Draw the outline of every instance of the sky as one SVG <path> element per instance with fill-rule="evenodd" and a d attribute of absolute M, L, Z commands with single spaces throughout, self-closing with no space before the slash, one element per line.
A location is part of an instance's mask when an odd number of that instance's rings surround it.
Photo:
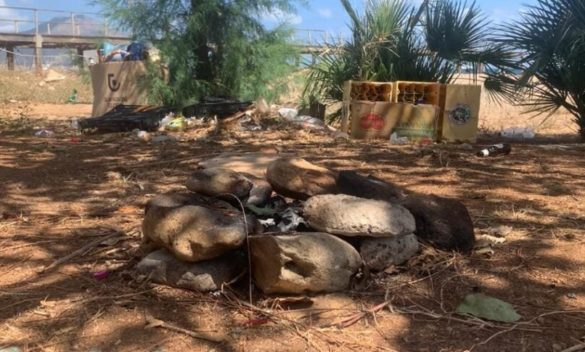
<path fill-rule="evenodd" d="M 297 14 L 288 17 L 278 13 L 267 13 L 263 15 L 263 20 L 266 25 L 270 26 L 285 18 L 295 27 L 302 29 L 322 30 L 335 35 L 342 34 L 346 36 L 348 19 L 341 5 L 339 0 L 305 0 L 306 5 L 298 8 Z M 30 7 L 81 12 L 100 12 L 100 8 L 89 1 L 83 0 L 0 0 L 0 6 L 7 6 Z M 537 0 L 477 0 L 477 3 L 491 20 L 495 22 L 501 22 L 518 17 L 522 6 L 526 4 L 533 4 Z M 14 11 L 0 8 L 0 19 L 31 17 L 31 13 L 26 11 Z M 360 8 L 364 0 L 352 0 Z M 50 16 L 63 16 L 64 14 L 55 13 Z M 408 0 L 416 3 L 422 0 Z"/>

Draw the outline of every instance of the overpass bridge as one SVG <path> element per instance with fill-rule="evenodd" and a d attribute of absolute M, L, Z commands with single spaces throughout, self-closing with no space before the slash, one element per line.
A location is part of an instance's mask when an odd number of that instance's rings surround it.
<path fill-rule="evenodd" d="M 6 52 L 6 63 L 9 70 L 14 70 L 14 57 L 16 48 L 33 48 L 34 65 L 38 73 L 42 71 L 43 48 L 61 48 L 76 49 L 79 56 L 83 56 L 83 51 L 97 49 L 98 43 L 105 40 L 114 44 L 128 43 L 131 39 L 130 35 L 111 28 L 106 19 L 97 13 L 83 12 L 73 12 L 23 7 L 0 6 L 4 13 L 16 13 L 25 15 L 8 18 L 0 17 L 0 46 L 0 50 Z M 293 40 L 302 54 L 310 55 L 313 62 L 317 56 L 327 50 L 329 44 L 341 38 L 335 38 L 325 31 L 312 29 L 296 29 Z"/>

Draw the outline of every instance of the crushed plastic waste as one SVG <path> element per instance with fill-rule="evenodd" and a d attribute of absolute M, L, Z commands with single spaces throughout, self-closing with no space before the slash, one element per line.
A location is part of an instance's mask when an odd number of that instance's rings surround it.
<path fill-rule="evenodd" d="M 46 129 L 42 129 L 37 131 L 36 131 L 34 135 L 37 137 L 40 137 L 45 138 L 52 137 L 54 136 L 54 132 L 51 130 Z"/>
<path fill-rule="evenodd" d="M 509 138 L 514 138 L 531 139 L 535 138 L 536 134 L 533 128 L 527 127 L 515 127 L 511 128 L 508 128 L 503 130 L 500 134 L 502 137 Z"/>

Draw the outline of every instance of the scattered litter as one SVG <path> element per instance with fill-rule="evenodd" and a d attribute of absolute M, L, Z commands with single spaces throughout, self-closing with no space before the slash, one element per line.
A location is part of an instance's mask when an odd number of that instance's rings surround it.
<path fill-rule="evenodd" d="M 22 349 L 16 346 L 12 346 L 8 347 L 0 348 L 0 352 L 22 352 Z"/>
<path fill-rule="evenodd" d="M 271 111 L 270 107 L 264 98 L 258 98 L 255 103 L 257 113 L 261 115 L 266 115 L 270 113 Z"/>
<path fill-rule="evenodd" d="M 292 208 L 287 208 L 281 215 L 280 213 L 281 220 L 277 226 L 281 232 L 288 232 L 296 230 L 300 225 L 308 226 L 303 218 Z"/>
<path fill-rule="evenodd" d="M 279 115 L 284 118 L 288 120 L 294 120 L 298 115 L 298 111 L 297 109 L 289 108 L 282 108 L 278 110 Z"/>
<path fill-rule="evenodd" d="M 274 218 L 268 218 L 270 219 L 263 220 L 259 220 L 260 224 L 264 227 L 267 228 L 272 227 L 276 227 L 276 222 Z"/>
<path fill-rule="evenodd" d="M 152 138 L 152 142 L 157 143 L 176 142 L 177 142 L 177 138 L 173 137 L 175 136 L 164 135 L 160 135 Z"/>
<path fill-rule="evenodd" d="M 110 272 L 106 270 L 102 270 L 94 273 L 92 275 L 94 278 L 95 279 L 99 281 L 102 281 L 108 278 L 110 274 Z"/>
<path fill-rule="evenodd" d="M 54 136 L 54 132 L 51 130 L 45 129 L 41 129 L 43 130 L 36 131 L 34 135 L 37 137 L 41 137 L 45 138 L 52 137 Z"/>
<path fill-rule="evenodd" d="M 456 313 L 463 315 L 471 315 L 476 317 L 499 322 L 507 322 L 509 323 L 518 321 L 521 317 L 510 304 L 501 300 L 481 294 L 468 294 L 463 301 L 456 309 Z"/>
<path fill-rule="evenodd" d="M 246 206 L 251 212 L 258 216 L 264 217 L 269 216 L 273 216 L 277 213 L 277 209 L 276 208 L 271 206 L 267 206 L 263 208 L 255 206 L 250 204 Z"/>
<path fill-rule="evenodd" d="M 512 233 L 513 229 L 513 228 L 509 226 L 501 225 L 502 226 L 492 227 L 487 229 L 487 233 L 493 236 L 505 237 Z"/>
<path fill-rule="evenodd" d="M 55 82 L 65 80 L 66 78 L 65 76 L 51 69 L 49 70 L 48 70 L 44 79 L 44 82 L 47 83 Z"/>
<path fill-rule="evenodd" d="M 15 104 L 13 103 L 18 103 L 18 101 L 14 99 L 10 99 L 9 102 Z"/>
<path fill-rule="evenodd" d="M 393 132 L 390 137 L 390 143 L 393 145 L 405 145 L 409 144 L 409 138 L 407 137 L 398 137 L 398 134 L 395 132 Z"/>
<path fill-rule="evenodd" d="M 66 102 L 67 103 L 69 104 L 73 104 L 77 103 L 78 97 L 78 91 L 75 89 L 73 89 L 72 93 L 68 98 Z"/>
<path fill-rule="evenodd" d="M 75 137 L 71 137 L 70 141 L 71 141 L 72 144 L 79 144 L 81 140 L 79 139 L 81 138 Z"/>
<path fill-rule="evenodd" d="M 506 242 L 506 238 L 501 237 L 497 237 L 490 235 L 479 235 L 481 236 L 477 236 L 476 241 L 475 248 L 478 249 L 487 248 L 491 248 L 499 246 Z"/>
<path fill-rule="evenodd" d="M 491 157 L 501 155 L 509 155 L 511 152 L 511 145 L 506 143 L 501 143 L 503 144 L 497 144 L 489 146 L 483 149 L 476 154 L 479 157 L 486 157 L 490 156 Z"/>
<path fill-rule="evenodd" d="M 573 299 L 575 300 L 577 299 L 577 295 L 574 293 L 568 293 L 567 296 L 569 299 Z"/>
<path fill-rule="evenodd" d="M 100 117 L 82 119 L 78 121 L 79 128 L 83 131 L 96 130 L 100 132 L 120 132 L 137 130 L 151 131 L 156 130 L 159 126 L 160 122 L 172 109 L 145 105 L 117 105 L 116 107 Z"/>
<path fill-rule="evenodd" d="M 531 139 L 535 138 L 536 135 L 533 128 L 528 127 L 515 127 L 511 128 L 508 128 L 503 130 L 500 134 L 502 137 L 509 138 L 514 138 Z"/>
<path fill-rule="evenodd" d="M 333 139 L 337 142 L 346 142 L 350 140 L 350 136 L 346 133 L 341 131 L 337 131 L 333 133 Z"/>
<path fill-rule="evenodd" d="M 152 136 L 149 132 L 140 130 L 137 130 L 136 135 L 138 139 L 145 142 L 149 142 L 152 140 Z"/>

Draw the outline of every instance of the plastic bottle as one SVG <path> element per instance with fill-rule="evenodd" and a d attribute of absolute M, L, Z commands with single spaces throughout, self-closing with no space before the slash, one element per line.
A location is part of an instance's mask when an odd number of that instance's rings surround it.
<path fill-rule="evenodd" d="M 511 153 L 511 145 L 506 143 L 501 143 L 503 144 L 497 144 L 489 146 L 484 149 L 483 149 L 477 153 L 478 158 L 479 157 L 491 157 L 501 155 L 507 155 Z"/>

